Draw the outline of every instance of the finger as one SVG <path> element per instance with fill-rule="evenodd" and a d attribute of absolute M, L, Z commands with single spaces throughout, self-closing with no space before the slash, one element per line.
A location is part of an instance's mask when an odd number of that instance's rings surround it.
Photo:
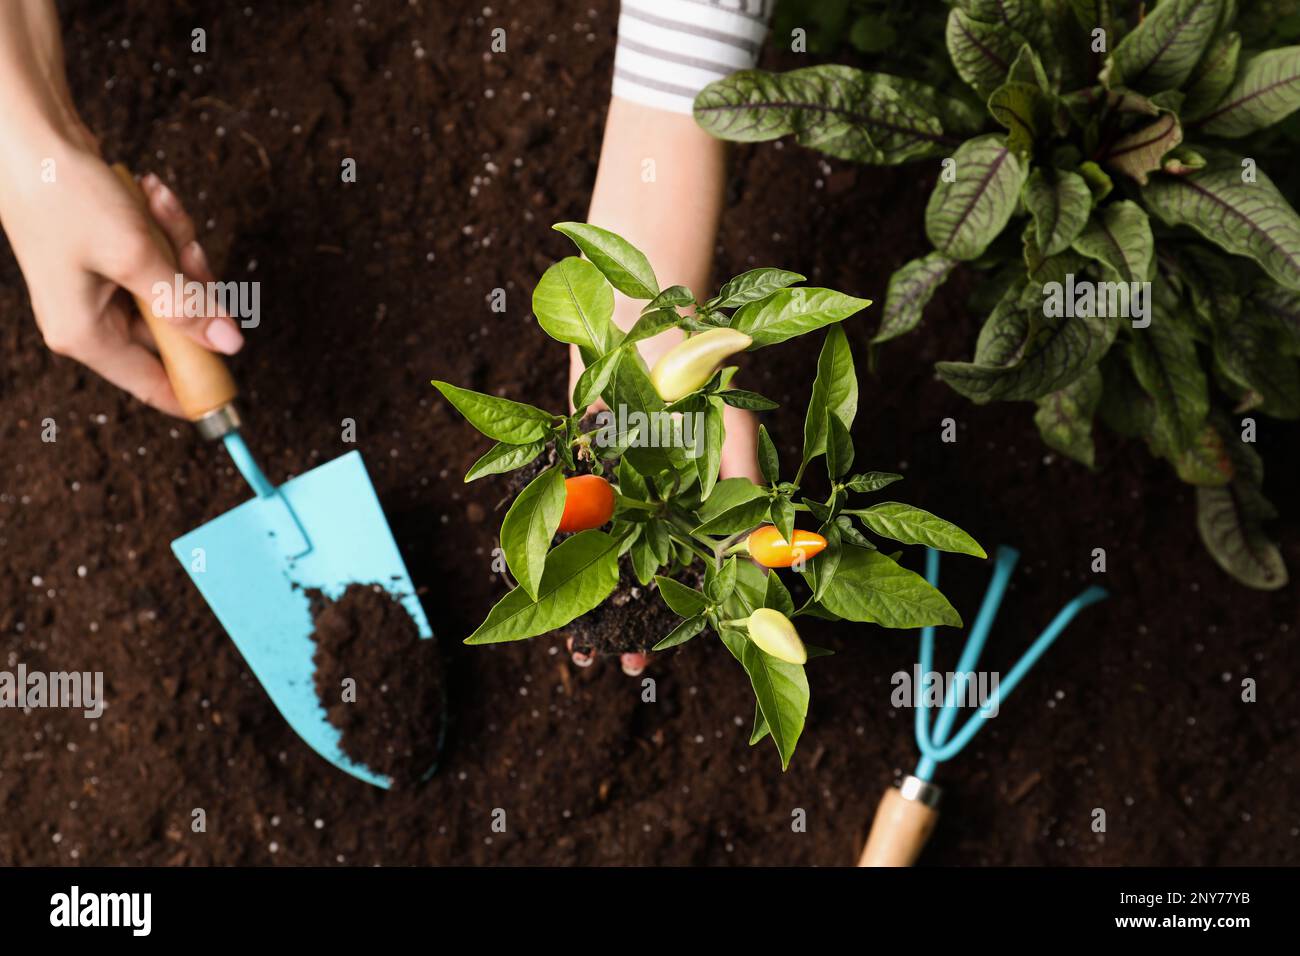
<path fill-rule="evenodd" d="M 620 662 L 623 672 L 629 676 L 634 677 L 639 676 L 645 669 L 649 661 L 649 655 L 645 653 L 633 652 L 635 653 L 625 653 L 620 656 Z"/>
<path fill-rule="evenodd" d="M 595 659 L 594 654 L 586 651 L 575 651 L 573 647 L 573 639 L 570 637 L 566 639 L 566 647 L 570 652 L 572 661 L 576 666 L 585 668 L 591 666 Z"/>
<path fill-rule="evenodd" d="M 725 436 L 720 462 L 719 477 L 724 479 L 742 477 L 761 485 L 763 480 L 757 457 L 757 417 L 751 412 L 728 406 L 724 410 L 724 422 Z"/>
<path fill-rule="evenodd" d="M 114 385 L 128 392 L 149 406 L 176 417 L 184 417 L 181 407 L 158 357 L 136 341 L 120 341 L 104 335 L 98 335 L 83 345 L 79 360 Z"/>
<path fill-rule="evenodd" d="M 143 215 L 138 221 L 127 226 L 125 234 L 118 237 L 118 241 L 103 252 L 99 270 L 105 277 L 125 288 L 142 303 L 149 306 L 161 318 L 179 328 L 204 347 L 225 354 L 234 354 L 243 346 L 243 337 L 234 321 L 224 314 L 208 315 L 186 315 L 184 293 L 178 302 L 175 291 L 178 277 L 184 283 L 184 274 L 177 271 L 178 265 L 155 237 Z M 193 257 L 192 242 L 184 248 Z"/>
<path fill-rule="evenodd" d="M 151 173 L 142 178 L 141 184 L 148 198 L 150 211 L 176 250 L 182 250 L 196 240 L 196 228 L 192 219 L 175 193 L 155 175 Z M 206 277 L 194 275 L 202 281 L 209 281 Z"/>

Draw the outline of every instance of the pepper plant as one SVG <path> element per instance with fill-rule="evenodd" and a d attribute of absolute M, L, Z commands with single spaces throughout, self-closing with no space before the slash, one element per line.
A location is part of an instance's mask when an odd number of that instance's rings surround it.
<path fill-rule="evenodd" d="M 777 74 L 750 70 L 708 86 L 695 101 L 697 122 L 719 137 L 749 142 L 786 136 L 837 157 L 875 165 L 940 158 L 941 171 L 924 216 L 933 251 L 900 267 L 891 278 L 876 344 L 914 330 L 934 292 L 963 263 L 985 274 L 972 304 L 986 316 L 972 360 L 939 362 L 936 372 L 953 388 L 975 402 L 1032 401 L 1039 433 L 1051 448 L 1094 468 L 1094 417 L 1124 436 L 1138 436 L 1196 489 L 1199 535 L 1220 566 L 1249 587 L 1278 589 L 1288 580 L 1283 558 L 1262 527 L 1275 511 L 1262 492 L 1262 465 L 1253 445 L 1256 413 L 1289 420 L 1300 416 L 1300 217 L 1257 162 L 1281 135 L 1280 123 L 1300 105 L 1300 46 L 1247 50 L 1236 28 L 1236 0 L 1167 0 L 1145 4 L 1089 0 L 960 0 L 951 4 L 944 38 L 953 68 L 970 92 L 954 96 L 915 80 L 828 64 Z M 1249 37 L 1271 37 L 1265 24 L 1289 4 L 1249 4 Z M 1237 427 L 1228 416 L 1252 416 Z"/>
<path fill-rule="evenodd" d="M 830 652 L 804 645 L 791 620 L 809 616 L 903 628 L 962 624 L 958 614 L 938 590 L 877 547 L 873 538 L 985 557 L 982 547 L 955 525 L 922 510 L 897 502 L 863 503 L 859 497 L 881 491 L 901 476 L 877 471 L 855 471 L 850 430 L 858 404 L 858 383 L 843 323 L 871 303 L 836 291 L 798 286 L 803 275 L 765 267 L 734 277 L 703 303 L 682 286 L 661 288 L 646 257 L 618 235 L 584 223 L 557 224 L 587 258 L 569 256 L 547 269 L 533 295 L 533 310 L 542 329 L 558 341 L 578 346 L 586 366 L 571 395 L 577 413 L 560 413 L 435 381 L 434 385 L 479 431 L 496 442 L 465 476 L 466 482 L 524 467 L 552 446 L 555 460 L 520 491 L 504 517 L 499 541 L 514 585 L 465 642 L 476 645 L 521 640 L 553 632 L 603 603 L 618 585 L 620 560 L 628 561 L 641 585 L 653 587 L 681 622 L 652 647 L 663 651 L 712 631 L 748 674 L 757 700 L 751 745 L 770 735 L 786 768 L 804 725 L 810 697 L 804 662 Z M 726 405 L 762 412 L 777 403 L 732 384 L 736 366 L 719 367 L 736 351 L 765 348 L 826 329 L 808 405 L 800 460 L 792 472 L 782 469 L 774 441 L 760 425 L 758 452 L 764 483 L 718 476 Z M 674 327 L 688 337 L 648 370 L 635 343 Z M 613 324 L 614 290 L 646 303 L 637 323 L 626 333 Z M 820 459 L 829 479 L 825 497 L 804 493 L 806 470 Z M 599 398 L 608 408 L 595 427 L 584 425 L 584 411 Z M 553 543 L 560 527 L 577 532 Z M 790 568 L 788 583 L 772 567 Z"/>

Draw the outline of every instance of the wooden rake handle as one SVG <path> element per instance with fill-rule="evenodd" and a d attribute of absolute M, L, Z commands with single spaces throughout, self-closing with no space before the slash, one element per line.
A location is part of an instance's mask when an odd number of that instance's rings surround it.
<path fill-rule="evenodd" d="M 900 787 L 892 787 L 885 792 L 878 806 L 867 841 L 858 863 L 861 867 L 905 867 L 912 866 L 924 847 L 938 820 L 939 787 L 909 775 Z"/>
<path fill-rule="evenodd" d="M 135 295 L 135 305 L 151 331 L 162 362 L 186 418 L 196 423 L 231 406 L 237 395 L 237 387 L 223 359 L 217 354 L 204 348 L 165 317 L 154 314 L 151 302 Z M 123 164 L 114 164 L 112 170 L 145 210 L 153 238 L 176 270 L 180 272 L 177 254 L 167 237 L 148 213 L 147 197 L 128 169 Z"/>

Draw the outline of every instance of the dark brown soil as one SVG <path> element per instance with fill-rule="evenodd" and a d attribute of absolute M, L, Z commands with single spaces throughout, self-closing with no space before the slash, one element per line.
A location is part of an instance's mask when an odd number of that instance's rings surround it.
<path fill-rule="evenodd" d="M 380 585 L 352 585 L 334 602 L 319 592 L 312 592 L 317 693 L 331 723 L 342 731 L 340 747 L 348 757 L 391 779 L 394 789 L 422 783 L 436 763 L 445 714 L 445 689 L 438 645 L 435 640 L 421 640 L 417 626 L 400 602 Z"/>
<path fill-rule="evenodd" d="M 568 357 L 528 317 L 530 290 L 548 263 L 572 250 L 549 224 L 585 216 L 610 84 L 616 2 L 548 3 L 419 0 L 415 3 L 81 0 L 62 5 L 73 92 L 110 156 L 157 171 L 189 201 L 226 279 L 264 279 L 263 321 L 233 368 L 244 389 L 249 441 L 275 480 L 347 452 L 338 422 L 354 418 L 362 452 L 448 660 L 451 727 L 438 774 L 417 791 L 381 792 L 320 761 L 287 727 L 168 550 L 169 540 L 249 497 L 221 454 L 41 345 L 12 256 L 0 256 L 0 667 L 103 671 L 109 707 L 98 722 L 68 711 L 0 712 L 0 863 L 307 864 L 850 864 L 881 792 L 916 762 L 911 713 L 890 707 L 890 675 L 913 664 L 916 634 L 810 622 L 805 638 L 838 653 L 809 665 L 813 708 L 789 772 L 781 774 L 772 745 L 746 746 L 754 704 L 746 679 L 723 646 L 704 635 L 651 665 L 656 703 L 614 665 L 573 668 L 558 636 L 479 649 L 460 645 L 502 590 L 492 565 L 500 484 L 460 480 L 486 446 L 428 386 L 432 377 L 563 409 Z M 988 547 L 1008 542 L 1024 553 L 986 656 L 1003 671 L 1063 603 L 1089 583 L 1092 548 L 1107 549 L 1111 599 L 1082 615 L 965 753 L 939 771 L 946 809 L 923 861 L 934 864 L 1300 864 L 1300 591 L 1257 594 L 1230 583 L 1199 547 L 1192 494 L 1137 444 L 1102 440 L 1096 474 L 1044 451 L 1026 404 L 976 408 L 934 379 L 933 361 L 970 355 L 979 318 L 965 309 L 963 275 L 939 297 L 920 332 L 885 349 L 875 377 L 863 362 L 880 304 L 847 328 L 864 370 L 856 437 L 861 465 L 905 473 L 896 496 L 961 523 Z M 926 248 L 921 218 L 938 165 L 865 170 L 786 145 L 737 148 L 717 267 L 720 275 L 773 264 L 882 303 L 890 270 Z M 753 355 L 744 379 L 783 406 L 765 417 L 786 462 L 796 459 L 817 338 Z M 1260 440 L 1289 567 L 1300 573 L 1299 431 L 1264 420 Z M 989 572 L 976 560 L 945 560 L 943 587 L 970 621 Z M 509 54 L 486 54 L 494 25 L 508 29 Z M 940 663 L 956 660 L 959 633 L 940 634 Z M 188 52 L 196 24 L 209 30 L 209 56 Z M 358 159 L 359 182 L 339 184 L 340 160 Z M 505 315 L 487 308 L 494 288 L 508 291 Z M 40 441 L 45 417 L 59 423 L 58 443 Z M 940 442 L 943 419 L 957 421 L 959 442 Z M 207 833 L 191 832 L 193 809 L 207 810 Z M 1241 681 L 1257 681 L 1258 702 L 1242 702 Z M 1107 811 L 1107 833 L 1090 829 L 1097 807 Z M 506 811 L 506 833 L 492 831 L 495 809 Z M 794 811 L 807 813 L 806 833 L 791 830 Z"/>
<path fill-rule="evenodd" d="M 572 649 L 576 652 L 605 656 L 647 651 L 671 632 L 682 621 L 662 600 L 655 585 L 641 586 L 637 580 L 628 559 L 621 563 L 619 584 L 607 601 L 565 628 L 565 636 L 572 639 Z M 703 575 L 697 563 L 671 575 L 697 590 L 702 584 Z"/>

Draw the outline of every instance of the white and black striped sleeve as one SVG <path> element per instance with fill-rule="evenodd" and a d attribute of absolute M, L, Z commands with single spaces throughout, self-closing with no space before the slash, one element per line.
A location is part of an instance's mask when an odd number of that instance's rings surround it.
<path fill-rule="evenodd" d="M 755 67 L 775 0 L 622 0 L 612 93 L 617 97 L 674 112 L 691 114 L 694 97 L 703 87 L 736 71 Z"/>

